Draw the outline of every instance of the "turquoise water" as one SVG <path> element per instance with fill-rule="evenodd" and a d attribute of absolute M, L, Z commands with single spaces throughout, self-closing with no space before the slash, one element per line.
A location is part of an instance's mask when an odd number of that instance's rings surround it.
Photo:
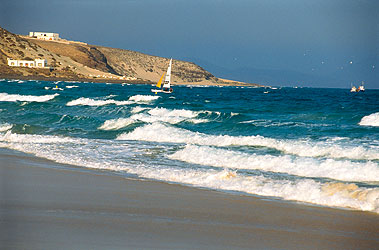
<path fill-rule="evenodd" d="M 363 93 L 350 93 L 348 89 L 214 87 L 174 86 L 173 94 L 154 94 L 149 90 L 153 87 L 146 85 L 0 80 L 0 147 L 13 149 L 63 163 L 115 172 L 121 175 L 153 179 L 167 182 L 238 193 L 270 197 L 325 206 L 379 212 L 379 90 L 368 90 Z M 63 90 L 53 90 L 56 85 Z"/>

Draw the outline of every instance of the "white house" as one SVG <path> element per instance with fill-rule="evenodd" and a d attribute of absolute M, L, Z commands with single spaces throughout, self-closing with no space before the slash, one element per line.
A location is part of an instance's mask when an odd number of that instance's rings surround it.
<path fill-rule="evenodd" d="M 47 60 L 45 59 L 26 60 L 17 60 L 8 58 L 8 64 L 9 66 L 20 67 L 26 67 L 39 68 L 43 68 L 47 67 Z"/>
<path fill-rule="evenodd" d="M 59 35 L 58 33 L 54 33 L 38 32 L 29 32 L 29 36 L 32 37 L 39 39 L 46 40 L 59 40 Z"/>

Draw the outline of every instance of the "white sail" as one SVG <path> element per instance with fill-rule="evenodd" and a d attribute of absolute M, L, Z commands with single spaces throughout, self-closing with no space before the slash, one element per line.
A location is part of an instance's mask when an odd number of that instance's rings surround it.
<path fill-rule="evenodd" d="M 163 89 L 164 89 L 168 88 L 169 90 L 171 83 L 171 70 L 172 60 L 171 58 L 169 64 L 165 78 L 164 84 L 163 85 Z"/>
<path fill-rule="evenodd" d="M 161 77 L 156 86 L 158 88 L 152 89 L 151 90 L 151 91 L 157 94 L 159 92 L 165 93 L 169 94 L 173 92 L 173 90 L 171 87 L 171 73 L 172 59 L 170 59 L 169 65 L 167 69 L 167 71 L 165 76 L 165 80 L 164 80 L 162 88 L 161 87 L 162 80 L 164 76 L 164 73 Z"/>

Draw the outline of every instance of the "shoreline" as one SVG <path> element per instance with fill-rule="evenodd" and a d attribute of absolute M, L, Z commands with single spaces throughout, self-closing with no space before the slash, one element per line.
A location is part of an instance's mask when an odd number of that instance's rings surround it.
<path fill-rule="evenodd" d="M 289 249 L 301 248 L 312 249 L 373 249 L 378 245 L 379 217 L 375 213 L 303 205 L 284 201 L 228 193 L 150 180 L 129 178 L 103 171 L 62 164 L 4 148 L 0 148 L 0 172 L 2 187 L 0 194 L 1 225 L 0 231 L 2 246 L 9 249 L 89 249 L 157 248 L 162 249 L 182 248 L 241 249 L 252 248 Z"/>
<path fill-rule="evenodd" d="M 81 82 L 104 83 L 115 83 L 122 84 L 126 83 L 135 84 L 142 84 L 151 85 L 157 83 L 147 80 L 123 80 L 119 79 L 97 78 L 99 79 L 93 78 L 67 78 L 55 77 L 33 76 L 24 76 L 4 75 L 0 75 L 0 79 L 17 80 L 23 80 L 46 81 L 54 81 L 77 82 Z M 213 86 L 228 86 L 239 87 L 243 86 L 250 87 L 270 87 L 257 84 L 245 83 L 231 80 L 219 79 L 223 81 L 219 83 L 205 82 L 196 82 L 176 83 L 172 83 L 173 86 L 178 85 L 183 85 L 194 86 L 198 85 Z"/>

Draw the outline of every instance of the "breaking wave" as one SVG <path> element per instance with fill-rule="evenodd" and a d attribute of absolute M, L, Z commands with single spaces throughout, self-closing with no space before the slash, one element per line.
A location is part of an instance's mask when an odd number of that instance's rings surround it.
<path fill-rule="evenodd" d="M 140 102 L 150 102 L 158 99 L 159 97 L 160 99 L 160 96 L 144 95 L 134 95 L 129 98 L 129 101 Z"/>
<path fill-rule="evenodd" d="M 8 131 L 8 130 L 12 129 L 13 125 L 6 123 L 2 124 L 0 124 L 0 132 Z"/>
<path fill-rule="evenodd" d="M 279 156 L 251 154 L 206 146 L 186 145 L 184 149 L 180 150 L 169 156 L 172 159 L 179 160 L 191 163 L 231 169 L 260 170 L 283 173 L 305 177 L 320 177 L 346 181 L 379 181 L 379 164 L 372 162 L 353 162 L 346 160 L 339 161 L 332 159 L 319 159 L 303 157 L 297 157 L 286 155 Z"/>
<path fill-rule="evenodd" d="M 46 102 L 53 99 L 54 98 L 60 94 L 46 95 L 39 96 L 25 95 L 12 94 L 4 93 L 0 93 L 0 101 L 13 102 L 19 101 L 34 102 Z"/>
<path fill-rule="evenodd" d="M 150 109 L 145 113 L 140 113 L 146 110 L 146 108 L 135 107 L 132 111 L 133 115 L 128 118 L 113 119 L 105 121 L 103 125 L 99 127 L 99 129 L 106 130 L 115 130 L 123 128 L 133 123 L 138 122 L 150 123 L 163 122 L 171 124 L 176 124 L 184 121 L 194 123 L 202 123 L 209 121 L 206 119 L 199 119 L 195 118 L 199 115 L 199 112 L 192 111 L 188 110 L 179 110 L 175 109 L 173 110 L 169 110 L 165 108 L 158 108 Z"/>
<path fill-rule="evenodd" d="M 155 100 L 159 98 L 159 96 L 154 96 L 134 95 L 136 96 L 132 96 L 126 101 L 119 101 L 111 99 L 103 100 L 99 100 L 88 98 L 86 98 L 82 97 L 71 101 L 66 104 L 68 106 L 75 106 L 79 105 L 88 106 L 101 106 L 108 105 L 112 104 L 120 106 L 121 105 L 128 105 L 138 103 L 147 103 Z"/>
<path fill-rule="evenodd" d="M 255 146 L 272 148 L 286 153 L 306 157 L 320 157 L 343 158 L 351 159 L 374 160 L 379 159 L 379 151 L 376 149 L 366 148 L 362 146 L 343 145 L 339 145 L 335 143 L 321 142 L 315 142 L 307 140 L 291 140 L 267 138 L 262 136 L 240 136 L 218 135 L 210 135 L 198 132 L 194 132 L 187 130 L 166 125 L 159 123 L 154 123 L 139 127 L 129 133 L 124 133 L 118 136 L 116 140 L 139 140 L 161 142 L 166 142 L 192 144 L 214 146 L 231 146 L 235 145 L 240 146 Z"/>
<path fill-rule="evenodd" d="M 372 126 L 379 127 L 379 112 L 375 113 L 374 113 L 367 116 L 364 116 L 359 123 L 359 125 L 364 126 Z"/>
<path fill-rule="evenodd" d="M 246 175 L 236 170 L 200 168 L 178 168 L 174 166 L 162 165 L 158 167 L 152 167 L 150 163 L 139 162 L 138 164 L 131 159 L 137 158 L 143 148 L 139 150 L 130 150 L 131 145 L 113 141 L 102 140 L 84 139 L 42 135 L 14 134 L 9 131 L 5 134 L 0 134 L 0 147 L 5 147 L 53 160 L 60 163 L 71 164 L 85 167 L 124 172 L 142 177 L 206 188 L 266 196 L 278 197 L 283 199 L 335 207 L 349 208 L 379 213 L 379 188 L 359 187 L 355 184 L 348 184 L 336 181 L 321 182 L 310 179 L 279 179 L 258 175 Z M 186 150 L 196 150 L 191 146 Z"/>
<path fill-rule="evenodd" d="M 133 103 L 129 101 L 125 101 L 107 100 L 96 100 L 94 99 L 82 97 L 75 100 L 71 101 L 66 104 L 68 106 L 76 106 L 80 105 L 87 106 L 102 106 L 111 104 L 120 105 L 128 105 Z"/>
<path fill-rule="evenodd" d="M 128 126 L 136 122 L 137 121 L 131 118 L 120 118 L 118 119 L 113 119 L 105 121 L 104 124 L 99 127 L 99 129 L 104 130 L 117 130 Z"/>

